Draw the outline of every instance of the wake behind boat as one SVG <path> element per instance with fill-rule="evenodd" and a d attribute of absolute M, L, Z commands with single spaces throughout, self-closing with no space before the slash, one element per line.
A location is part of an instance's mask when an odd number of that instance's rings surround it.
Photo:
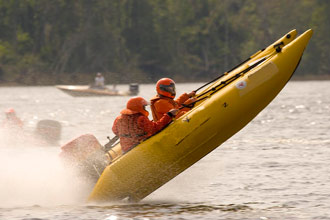
<path fill-rule="evenodd" d="M 139 85 L 137 84 L 130 84 L 129 86 L 129 90 L 127 91 L 119 91 L 115 89 L 110 89 L 106 87 L 99 88 L 88 86 L 90 85 L 57 85 L 56 88 L 67 94 L 68 94 L 74 97 L 98 96 L 134 96 L 138 94 L 139 92 Z"/>

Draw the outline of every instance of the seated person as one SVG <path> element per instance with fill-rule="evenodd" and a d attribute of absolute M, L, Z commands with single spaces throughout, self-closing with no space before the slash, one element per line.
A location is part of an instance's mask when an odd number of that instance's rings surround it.
<path fill-rule="evenodd" d="M 178 109 L 182 107 L 182 103 L 187 105 L 195 100 L 196 99 L 192 98 L 195 94 L 195 92 L 190 92 L 189 94 L 185 93 L 181 95 L 178 99 L 174 100 L 174 98 L 176 94 L 175 83 L 172 79 L 168 78 L 162 78 L 157 82 L 156 87 L 157 95 L 153 98 L 151 100 L 151 107 L 153 118 L 154 121 L 158 121 L 162 116 L 163 115 L 171 109 Z M 181 110 L 180 111 L 176 116 L 177 119 L 189 110 L 186 108 Z"/>
<path fill-rule="evenodd" d="M 94 85 L 93 87 L 96 88 L 100 89 L 104 89 L 105 85 L 105 83 L 104 85 L 105 80 L 103 76 L 100 72 L 98 72 L 95 78 Z"/>
<path fill-rule="evenodd" d="M 165 114 L 156 122 L 150 121 L 148 117 L 149 113 L 145 108 L 149 104 L 146 100 L 141 97 L 132 97 L 127 103 L 126 109 L 120 111 L 121 115 L 116 118 L 113 125 L 112 129 L 115 135 L 119 136 L 121 146 L 124 153 L 128 151 L 137 145 L 143 140 L 151 136 L 163 128 L 172 121 L 172 118 L 177 114 L 178 110 L 174 109 L 170 111 Z"/>
<path fill-rule="evenodd" d="M 12 129 L 22 129 L 23 127 L 23 123 L 20 118 L 18 118 L 14 109 L 13 108 L 9 108 L 9 109 L 5 111 L 6 117 L 4 121 L 2 122 L 2 126 L 3 128 Z"/>

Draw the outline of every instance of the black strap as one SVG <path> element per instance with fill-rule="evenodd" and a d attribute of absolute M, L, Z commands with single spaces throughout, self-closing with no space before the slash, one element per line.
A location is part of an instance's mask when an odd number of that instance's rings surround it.
<path fill-rule="evenodd" d="M 211 93 L 208 95 L 212 95 L 219 91 L 223 88 L 228 85 L 232 82 L 246 73 L 263 62 L 268 58 L 264 57 L 257 62 L 245 69 L 226 80 L 221 82 L 220 83 L 219 85 L 215 86 L 208 90 L 197 96 L 198 99 L 188 105 L 183 106 L 192 108 L 195 104 L 196 103 L 208 98 L 208 96 L 202 97 L 203 96 L 209 93 Z M 203 98 L 200 98 L 201 97 Z"/>
<path fill-rule="evenodd" d="M 124 137 L 131 138 L 133 137 L 131 134 L 121 134 L 120 137 Z M 138 134 L 135 135 L 135 137 L 140 137 L 148 134 L 145 132 L 144 133 Z"/>
<path fill-rule="evenodd" d="M 248 61 L 253 57 L 255 56 L 253 55 L 251 56 L 245 60 L 235 66 L 228 71 L 222 74 L 214 79 L 203 85 L 195 90 L 193 91 L 196 92 L 202 88 L 216 81 L 229 73 L 235 69 L 242 65 Z M 275 45 L 278 47 L 282 45 L 284 45 L 284 43 L 282 42 L 278 44 Z M 261 52 L 265 50 L 265 48 L 262 49 L 255 53 L 256 54 Z M 276 48 L 275 46 L 274 44 L 274 48 Z"/>

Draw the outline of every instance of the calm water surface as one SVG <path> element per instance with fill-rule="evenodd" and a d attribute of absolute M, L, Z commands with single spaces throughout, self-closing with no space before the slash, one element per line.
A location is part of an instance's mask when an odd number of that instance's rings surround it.
<path fill-rule="evenodd" d="M 58 120 L 62 126 L 62 136 L 59 144 L 55 146 L 40 145 L 22 138 L 25 134 L 17 134 L 9 139 L 0 132 L 0 219 L 104 219 L 111 220 L 134 219 L 248 219 L 260 220 L 277 219 L 330 219 L 330 82 L 307 81 L 309 82 L 290 82 L 273 102 L 247 126 L 221 146 L 180 175 L 137 204 L 117 203 L 102 205 L 85 204 L 85 200 L 91 189 L 90 185 L 63 167 L 58 159 L 59 147 L 82 134 L 89 133 L 94 134 L 103 145 L 107 142 L 106 136 L 112 136 L 111 127 L 114 119 L 130 97 L 107 97 L 73 98 L 52 87 L 22 87 L 0 88 L 0 112 L 12 106 L 25 123 L 25 133 L 33 132 L 38 121 L 45 119 Z M 140 85 L 141 95 L 149 100 L 154 94 L 154 85 Z M 177 84 L 178 93 L 193 90 L 202 84 Z M 128 85 L 121 85 L 117 89 L 128 90 Z M 1 121 L 5 115 L 0 115 Z"/>

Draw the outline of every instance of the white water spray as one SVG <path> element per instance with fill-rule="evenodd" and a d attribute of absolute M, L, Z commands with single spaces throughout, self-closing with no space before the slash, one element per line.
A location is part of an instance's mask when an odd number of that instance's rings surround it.
<path fill-rule="evenodd" d="M 90 190 L 90 184 L 84 181 L 73 171 L 63 165 L 58 155 L 60 151 L 60 147 L 48 146 L 44 146 L 36 145 L 33 141 L 29 141 L 25 137 L 23 140 L 23 134 L 18 133 L 10 134 L 0 130 L 0 203 L 4 206 L 43 205 L 66 205 L 71 204 L 84 203 Z"/>

